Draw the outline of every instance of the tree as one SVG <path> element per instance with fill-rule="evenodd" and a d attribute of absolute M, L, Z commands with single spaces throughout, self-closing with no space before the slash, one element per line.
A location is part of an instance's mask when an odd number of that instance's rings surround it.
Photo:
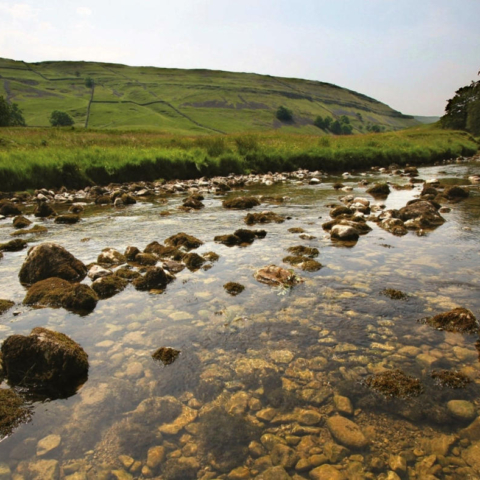
<path fill-rule="evenodd" d="M 25 126 L 26 124 L 22 112 L 16 103 L 10 104 L 7 101 L 3 96 L 0 96 L 0 127 L 11 126 Z"/>
<path fill-rule="evenodd" d="M 292 111 L 287 108 L 283 106 L 280 106 L 277 110 L 276 114 L 276 118 L 281 121 L 284 122 L 289 122 L 293 121 L 293 115 Z"/>
<path fill-rule="evenodd" d="M 93 88 L 94 84 L 94 80 L 90 77 L 86 77 L 85 80 L 85 86 L 88 88 Z"/>
<path fill-rule="evenodd" d="M 54 111 L 53 111 L 50 117 L 50 122 L 53 127 L 62 126 L 70 126 L 74 125 L 74 121 L 73 119 L 68 113 L 56 110 Z"/>
<path fill-rule="evenodd" d="M 441 119 L 441 125 L 445 128 L 457 129 L 462 130 L 467 130 L 476 135 L 480 135 L 480 81 L 476 81 L 467 86 L 462 87 L 455 92 L 455 96 L 448 101 L 445 110 L 445 114 Z"/>
<path fill-rule="evenodd" d="M 314 125 L 319 128 L 323 130 L 328 130 L 333 120 L 331 117 L 327 116 L 324 118 L 318 115 L 314 121 Z"/>

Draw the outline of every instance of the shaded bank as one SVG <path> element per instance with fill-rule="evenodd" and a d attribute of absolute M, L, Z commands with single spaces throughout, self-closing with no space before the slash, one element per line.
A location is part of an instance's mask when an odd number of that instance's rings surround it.
<path fill-rule="evenodd" d="M 373 166 L 385 167 L 395 163 L 401 166 L 407 164 L 420 165 L 474 154 L 479 146 L 471 136 L 462 132 L 439 130 L 424 127 L 394 133 L 341 137 L 321 137 L 272 133 L 257 135 L 250 134 L 206 137 L 186 137 L 155 134 L 151 132 L 130 132 L 111 133 L 88 131 L 45 129 L 3 129 L 0 133 L 0 190 L 5 191 L 54 187 L 81 188 L 87 185 L 146 180 L 188 179 L 236 173 L 293 171 L 299 168 L 337 172 L 353 169 L 366 169 Z"/>

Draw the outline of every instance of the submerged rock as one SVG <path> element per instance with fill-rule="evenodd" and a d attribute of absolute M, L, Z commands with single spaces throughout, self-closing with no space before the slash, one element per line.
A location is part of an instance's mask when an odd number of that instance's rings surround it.
<path fill-rule="evenodd" d="M 234 282 L 229 282 L 225 284 L 224 283 L 223 287 L 230 295 L 235 296 L 243 292 L 245 288 L 244 286 L 238 283 Z"/>
<path fill-rule="evenodd" d="M 435 370 L 431 372 L 431 376 L 435 383 L 442 387 L 447 387 L 455 389 L 463 388 L 471 382 L 470 378 L 462 373 L 457 371 L 439 370 Z"/>
<path fill-rule="evenodd" d="M 5 252 L 17 252 L 22 250 L 28 246 L 26 245 L 28 245 L 26 241 L 21 239 L 15 239 L 8 242 L 0 244 L 0 252 L 4 251 Z"/>
<path fill-rule="evenodd" d="M 117 275 L 109 275 L 96 279 L 92 284 L 92 288 L 94 292 L 98 295 L 98 298 L 103 299 L 111 298 L 118 293 L 124 290 L 128 284 L 128 280 L 124 279 Z"/>
<path fill-rule="evenodd" d="M 202 267 L 202 265 L 206 263 L 206 261 L 203 257 L 198 254 L 194 252 L 190 252 L 190 253 L 185 254 L 182 259 L 183 262 L 187 268 L 191 271 L 195 271 Z"/>
<path fill-rule="evenodd" d="M 58 308 L 63 308 L 80 313 L 89 313 L 95 309 L 98 299 L 97 295 L 88 285 L 76 283 L 74 284 L 60 278 L 52 277 L 35 283 L 29 289 L 23 302 L 26 305 L 40 306 Z"/>
<path fill-rule="evenodd" d="M 365 384 L 374 390 L 388 397 L 398 397 L 402 398 L 411 397 L 415 397 L 423 393 L 423 387 L 418 379 L 408 376 L 400 370 L 396 369 L 377 374 L 369 377 L 365 380 Z"/>
<path fill-rule="evenodd" d="M 231 209 L 249 209 L 254 207 L 260 205 L 260 201 L 255 197 L 249 196 L 243 197 L 237 197 L 226 200 L 223 201 L 223 207 Z"/>
<path fill-rule="evenodd" d="M 282 223 L 286 220 L 284 217 L 273 212 L 262 212 L 260 213 L 248 213 L 244 220 L 247 225 L 253 225 L 259 223 L 271 223 L 273 222 L 278 223 Z"/>
<path fill-rule="evenodd" d="M 5 437 L 11 434 L 16 427 L 30 419 L 32 414 L 31 408 L 25 404 L 25 400 L 12 389 L 2 388 L 0 391 L 0 437 Z M 10 478 L 9 476 L 4 478 Z"/>
<path fill-rule="evenodd" d="M 319 251 L 317 248 L 299 245 L 299 246 L 288 247 L 287 251 L 295 255 L 300 256 L 309 257 L 313 258 L 318 256 L 319 255 Z"/>
<path fill-rule="evenodd" d="M 386 296 L 393 300 L 404 300 L 408 299 L 408 295 L 404 293 L 399 290 L 397 290 L 390 288 L 386 288 L 380 292 L 381 294 Z"/>
<path fill-rule="evenodd" d="M 443 191 L 443 196 L 444 196 L 450 200 L 457 200 L 467 198 L 469 197 L 469 191 L 461 187 L 457 186 L 451 186 L 453 187 L 446 188 L 444 192 Z"/>
<path fill-rule="evenodd" d="M 223 244 L 227 246 L 234 246 L 236 245 L 243 246 L 251 244 L 257 238 L 263 238 L 267 235 L 265 230 L 260 230 L 238 229 L 232 234 L 222 235 L 214 237 L 214 241 Z"/>
<path fill-rule="evenodd" d="M 29 234 L 36 234 L 45 233 L 49 230 L 45 227 L 40 225 L 34 225 L 32 228 L 28 229 L 20 229 L 10 234 L 13 236 L 19 236 Z"/>
<path fill-rule="evenodd" d="M 180 351 L 170 347 L 161 347 L 155 351 L 152 355 L 153 359 L 161 361 L 165 365 L 169 365 L 173 363 L 178 357 L 181 352 Z"/>
<path fill-rule="evenodd" d="M 195 237 L 182 232 L 177 234 L 170 237 L 165 240 L 165 244 L 168 246 L 178 247 L 176 248 L 182 247 L 187 250 L 191 250 L 199 247 L 204 244 L 202 241 Z"/>
<path fill-rule="evenodd" d="M 349 448 L 356 449 L 360 449 L 364 448 L 368 445 L 368 441 L 358 426 L 350 420 L 340 415 L 335 415 L 327 419 L 326 424 L 334 438 L 339 442 Z"/>
<path fill-rule="evenodd" d="M 452 332 L 473 334 L 479 332 L 479 325 L 476 318 L 470 310 L 463 308 L 456 308 L 448 312 L 436 315 L 436 316 L 427 318 L 420 320 L 421 322 L 441 330 Z"/>
<path fill-rule="evenodd" d="M 273 286 L 293 287 L 293 286 L 303 282 L 303 280 L 295 275 L 296 274 L 291 271 L 274 265 L 271 265 L 261 268 L 254 273 L 254 278 L 261 283 Z"/>
<path fill-rule="evenodd" d="M 1 349 L 5 374 L 11 384 L 27 387 L 33 391 L 60 394 L 65 391 L 72 392 L 85 381 L 88 374 L 88 356 L 80 345 L 64 334 L 36 326 L 31 332 L 29 336 L 13 335 L 7 338 L 3 343 Z"/>
<path fill-rule="evenodd" d="M 80 281 L 84 279 L 87 274 L 87 269 L 85 265 L 71 254 L 65 249 L 59 245 L 54 243 L 43 243 L 30 249 L 19 273 L 20 282 L 24 285 L 30 285 L 44 279 L 52 277 L 57 277 L 69 281 Z"/>

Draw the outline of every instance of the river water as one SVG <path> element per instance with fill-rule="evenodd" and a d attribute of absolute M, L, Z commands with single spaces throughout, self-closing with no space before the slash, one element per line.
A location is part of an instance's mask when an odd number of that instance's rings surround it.
<path fill-rule="evenodd" d="M 206 195 L 204 210 L 187 213 L 177 210 L 183 196 L 170 196 L 167 203 L 145 201 L 121 210 L 89 205 L 79 225 L 68 226 L 42 220 L 49 233 L 30 238 L 30 246 L 46 241 L 59 243 L 86 264 L 93 262 L 104 247 L 113 247 L 123 252 L 129 244 L 141 248 L 182 231 L 205 242 L 196 252 L 214 251 L 221 257 L 209 270 L 181 271 L 163 293 L 137 292 L 132 286 L 110 299 L 100 301 L 93 312 L 85 317 L 59 309 L 32 309 L 21 304 L 26 292 L 17 279 L 26 251 L 5 254 L 0 263 L 0 296 L 18 303 L 0 318 L 0 341 L 15 333 L 27 334 L 38 325 L 63 332 L 80 344 L 89 355 L 89 379 L 73 397 L 34 403 L 33 418 L 0 443 L 0 478 L 163 478 L 167 480 L 195 478 L 324 478 L 312 472 L 321 465 L 332 465 L 340 478 L 396 478 L 391 471 L 403 478 L 480 478 L 478 439 L 461 433 L 472 422 L 453 415 L 446 405 L 450 400 L 467 400 L 478 415 L 480 374 L 476 337 L 438 331 L 416 320 L 462 306 L 480 316 L 480 191 L 467 177 L 480 174 L 480 162 L 420 168 L 420 179 L 438 178 L 444 184 L 470 185 L 470 197 L 452 205 L 445 224 L 421 237 L 412 232 L 399 238 L 369 222 L 373 230 L 349 249 L 333 242 L 320 225 L 330 219 L 328 206 L 346 194 L 331 187 L 337 181 L 353 187 L 353 194 L 393 208 L 401 208 L 422 190 L 393 190 L 386 200 L 377 202 L 357 183 L 361 180 L 407 183 L 408 178 L 373 173 L 345 178 L 325 177 L 319 186 L 293 182 L 244 188 L 247 194 L 288 197 L 282 204 L 263 203 L 251 211 L 269 210 L 292 218 L 283 223 L 262 225 L 268 235 L 247 247 L 227 247 L 213 242 L 214 237 L 244 227 L 245 212 L 223 209 L 221 196 Z M 312 273 L 295 270 L 305 281 L 291 289 L 275 289 L 253 279 L 256 269 L 272 264 L 292 268 L 282 262 L 289 246 L 304 245 L 318 248 L 322 269 Z M 396 369 L 421 380 L 425 391 L 417 398 L 389 399 L 370 391 L 364 382 L 370 375 Z M 338 410 L 357 425 L 368 440 L 368 447 L 344 449 L 334 440 L 324 421 Z M 465 389 L 441 388 L 429 377 L 433 369 L 457 370 L 473 380 Z M 151 354 L 164 345 L 182 351 L 177 360 L 168 367 L 152 359 Z M 10 220 L 0 221 L 0 243 L 10 240 L 14 230 Z M 222 287 L 231 280 L 243 284 L 246 290 L 232 298 Z M 403 291 L 408 299 L 395 300 L 381 294 L 385 287 Z M 287 229 L 299 226 L 315 239 L 303 240 Z M 353 411 L 340 407 L 348 397 Z M 158 215 L 168 209 L 171 216 Z"/>

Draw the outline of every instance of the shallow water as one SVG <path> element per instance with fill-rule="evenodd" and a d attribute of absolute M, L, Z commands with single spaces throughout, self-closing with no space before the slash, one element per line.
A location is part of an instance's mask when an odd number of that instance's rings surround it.
<path fill-rule="evenodd" d="M 423 236 L 396 237 L 370 222 L 372 230 L 351 249 L 333 243 L 320 226 L 329 219 L 327 204 L 336 203 L 347 193 L 331 189 L 337 180 L 355 188 L 350 193 L 372 199 L 358 183 L 365 175 L 346 179 L 329 177 L 317 186 L 292 183 L 245 188 L 249 194 L 289 196 L 289 200 L 279 205 L 265 203 L 251 211 L 271 210 L 292 218 L 281 224 L 256 225 L 269 233 L 246 248 L 215 245 L 212 237 L 242 229 L 245 212 L 222 209 L 222 196 L 207 196 L 203 211 L 187 213 L 177 211 L 183 196 L 168 197 L 168 204 L 145 202 L 117 211 L 110 207 L 88 207 L 81 223 L 70 227 L 44 220 L 49 233 L 32 238 L 31 245 L 45 241 L 56 241 L 86 264 L 93 262 L 104 247 L 113 247 L 123 252 L 129 244 L 140 248 L 183 231 L 206 242 L 196 252 L 214 251 L 221 256 L 210 270 L 182 271 L 161 295 L 138 292 L 131 286 L 111 299 L 101 301 L 88 317 L 53 309 L 36 310 L 21 305 L 25 292 L 17 277 L 26 252 L 6 253 L 0 263 L 0 296 L 19 303 L 0 318 L 0 341 L 14 333 L 26 334 L 37 325 L 63 332 L 81 344 L 90 357 L 89 379 L 75 395 L 67 399 L 35 403 L 33 419 L 0 443 L 0 461 L 23 478 L 35 478 L 28 466 L 42 459 L 58 460 L 59 478 L 128 478 L 126 471 L 134 478 L 221 478 L 237 467 L 248 466 L 238 478 L 253 478 L 271 464 L 258 461 L 269 453 L 264 434 L 277 434 L 302 458 L 327 452 L 332 438 L 323 421 L 336 410 L 332 393 L 349 397 L 356 412 L 350 418 L 363 430 L 371 443 L 368 448 L 327 459 L 349 478 L 375 478 L 393 468 L 387 459 L 401 453 L 407 461 L 407 470 L 397 470 L 405 478 L 423 478 L 419 464 L 429 456 L 423 441 L 457 433 L 469 423 L 450 418 L 445 406 L 449 400 L 469 400 L 479 409 L 480 369 L 474 336 L 446 333 L 418 323 L 418 319 L 462 306 L 480 315 L 479 245 L 480 191 L 473 185 L 469 199 L 452 205 L 445 224 Z M 287 291 L 260 284 L 252 277 L 256 269 L 271 264 L 282 265 L 288 246 L 307 245 L 320 249 L 321 271 L 311 273 L 295 270 L 306 282 Z M 369 391 L 362 381 L 371 374 L 398 368 L 422 381 L 425 391 L 418 399 L 387 400 Z M 447 451 L 437 455 L 430 467 L 436 478 L 475 478 L 478 473 L 470 459 L 473 446 L 469 440 L 455 437 Z M 145 399 L 172 395 L 192 410 L 193 421 L 175 433 L 165 433 L 154 406 L 141 417 L 131 413 Z M 421 179 L 437 178 L 443 183 L 469 185 L 468 176 L 480 173 L 479 162 L 419 169 Z M 429 374 L 435 368 L 456 369 L 474 380 L 465 390 L 441 389 L 434 385 Z M 394 190 L 383 202 L 389 208 L 400 208 L 421 192 L 418 184 L 414 190 Z M 183 352 L 174 363 L 165 368 L 150 356 L 160 346 L 171 346 Z M 44 456 L 37 456 L 37 442 L 51 434 L 62 436 L 60 445 Z M 146 469 L 147 451 L 154 446 L 164 446 L 166 455 L 161 464 Z M 307 409 L 321 414 L 321 420 L 300 429 L 298 411 Z M 246 286 L 242 294 L 231 298 L 222 287 L 231 280 Z M 387 287 L 408 293 L 408 300 L 392 300 L 380 293 Z M 11 220 L 0 221 L 0 243 L 11 239 Z M 368 173 L 367 179 L 406 183 L 406 178 Z M 317 238 L 304 241 L 287 229 L 298 226 Z M 305 399 L 306 389 L 326 393 L 323 402 Z M 265 452 L 244 451 L 244 447 L 261 438 Z M 292 477 L 307 478 L 310 469 L 286 468 Z M 277 420 L 266 420 L 261 412 L 274 407 Z M 191 470 L 179 470 L 182 459 L 189 459 Z M 372 468 L 372 457 L 385 461 Z M 171 210 L 172 216 L 159 217 L 162 210 Z M 133 465 L 120 455 L 131 456 Z"/>

